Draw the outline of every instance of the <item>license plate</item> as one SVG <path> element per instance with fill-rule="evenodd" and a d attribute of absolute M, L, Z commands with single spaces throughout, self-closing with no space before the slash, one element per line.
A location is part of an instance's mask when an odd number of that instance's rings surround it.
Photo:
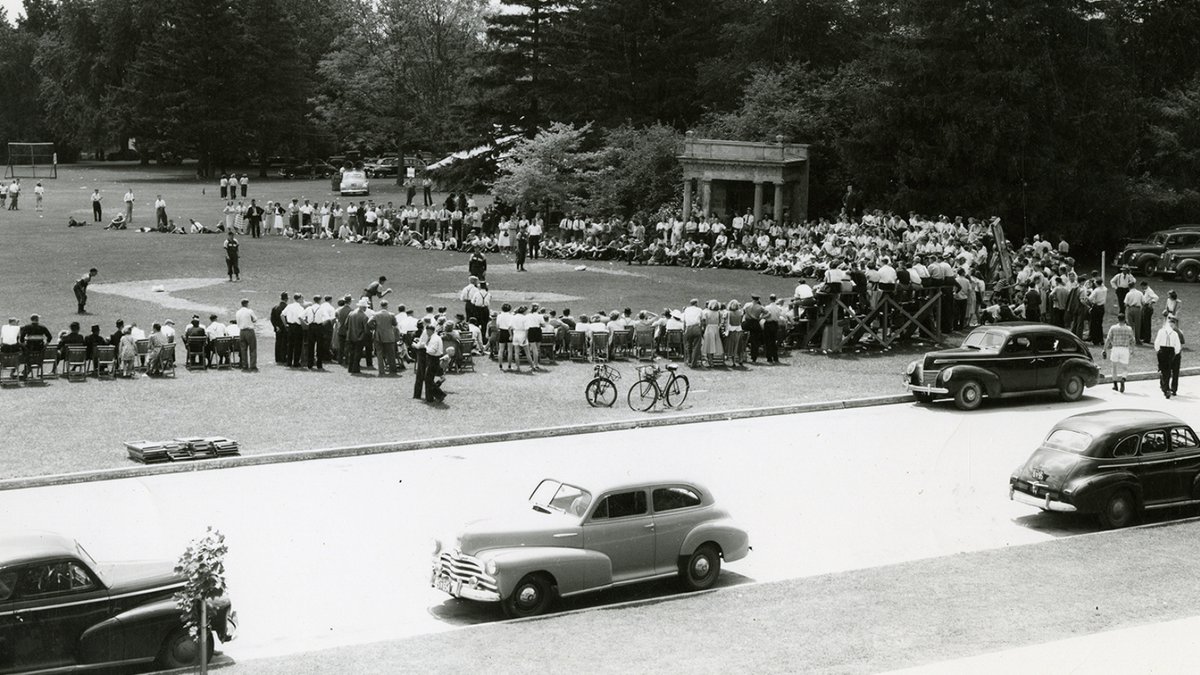
<path fill-rule="evenodd" d="M 439 576 L 435 582 L 435 586 L 438 590 L 457 597 L 461 594 L 461 582 L 457 581 L 452 581 L 449 577 L 443 576 Z"/>

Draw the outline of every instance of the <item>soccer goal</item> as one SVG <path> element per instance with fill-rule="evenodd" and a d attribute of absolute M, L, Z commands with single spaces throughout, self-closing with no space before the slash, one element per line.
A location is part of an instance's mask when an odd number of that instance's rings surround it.
<path fill-rule="evenodd" d="M 5 172 L 5 178 L 42 178 L 57 179 L 57 156 L 54 143 L 8 142 L 8 160 Z"/>

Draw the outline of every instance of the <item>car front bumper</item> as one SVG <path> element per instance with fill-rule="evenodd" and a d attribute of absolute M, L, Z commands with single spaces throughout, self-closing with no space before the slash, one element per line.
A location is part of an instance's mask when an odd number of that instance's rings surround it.
<path fill-rule="evenodd" d="M 497 591 L 473 585 L 468 581 L 459 580 L 445 574 L 434 574 L 431 585 L 435 588 L 456 598 L 460 598 L 482 602 L 498 602 L 502 599 Z"/>
<path fill-rule="evenodd" d="M 1017 490 L 1010 485 L 1009 494 L 1010 500 L 1038 508 L 1048 511 L 1061 512 L 1069 513 L 1078 511 L 1075 506 L 1061 501 L 1055 500 L 1048 494 L 1043 498 L 1035 497 L 1026 493 Z"/>
<path fill-rule="evenodd" d="M 948 388 L 928 385 L 916 385 L 909 382 L 905 382 L 905 385 L 908 390 L 913 393 L 919 393 L 945 395 L 950 393 Z"/>

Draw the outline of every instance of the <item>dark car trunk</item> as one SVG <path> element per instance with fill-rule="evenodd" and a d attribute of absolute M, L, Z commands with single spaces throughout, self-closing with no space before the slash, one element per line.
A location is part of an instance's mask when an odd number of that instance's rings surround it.
<path fill-rule="evenodd" d="M 1060 490 L 1080 462 L 1081 456 L 1076 454 L 1044 447 L 1039 447 L 1021 468 L 1017 475 L 1019 479 L 1028 483 L 1038 483 L 1044 485 L 1053 490 Z"/>

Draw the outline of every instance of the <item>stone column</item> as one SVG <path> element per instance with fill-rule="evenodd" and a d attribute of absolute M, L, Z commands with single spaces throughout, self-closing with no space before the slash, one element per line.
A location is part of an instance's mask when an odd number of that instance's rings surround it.
<path fill-rule="evenodd" d="M 682 219 L 685 223 L 690 217 L 692 208 L 693 192 L 693 180 L 690 178 L 685 178 L 684 183 L 683 208 L 682 215 Z"/>
<path fill-rule="evenodd" d="M 712 189 L 712 184 L 710 179 L 703 179 L 701 182 L 701 207 L 703 216 L 708 216 L 710 212 Z"/>
<path fill-rule="evenodd" d="M 809 199 L 809 177 L 810 169 L 807 160 L 802 167 L 798 175 L 792 184 L 792 195 L 791 197 L 792 209 L 791 213 L 793 222 L 802 222 L 807 219 L 807 215 Z"/>
<path fill-rule="evenodd" d="M 782 223 L 783 213 L 783 201 L 785 182 L 779 181 L 774 183 L 773 216 L 773 220 L 777 223 Z"/>
<path fill-rule="evenodd" d="M 757 223 L 763 218 L 763 213 L 764 185 L 762 181 L 754 181 L 754 190 L 753 213 L 755 223 Z"/>

